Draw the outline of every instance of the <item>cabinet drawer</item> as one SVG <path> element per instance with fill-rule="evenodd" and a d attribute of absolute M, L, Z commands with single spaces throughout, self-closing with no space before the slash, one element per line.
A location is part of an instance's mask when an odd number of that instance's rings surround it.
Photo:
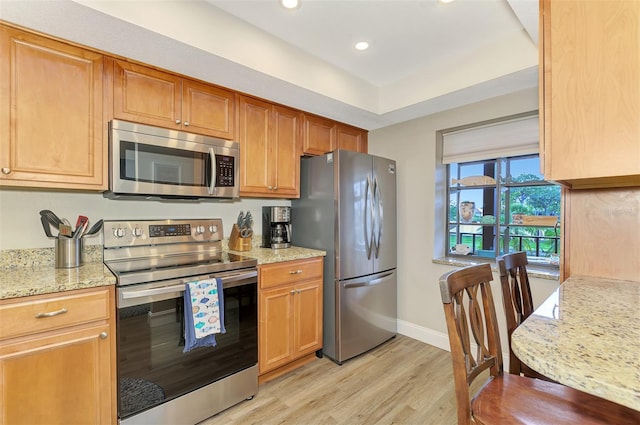
<path fill-rule="evenodd" d="M 41 297 L 34 299 L 23 299 L 22 301 L 5 303 L 0 306 L 0 340 L 44 331 L 48 331 L 75 325 L 101 320 L 106 320 L 110 317 L 109 302 L 109 287 L 98 290 L 67 293 Z"/>
<path fill-rule="evenodd" d="M 290 261 L 281 263 L 259 266 L 259 274 L 260 288 L 263 289 L 301 281 L 322 276 L 323 263 L 321 257 L 311 259 Z"/>

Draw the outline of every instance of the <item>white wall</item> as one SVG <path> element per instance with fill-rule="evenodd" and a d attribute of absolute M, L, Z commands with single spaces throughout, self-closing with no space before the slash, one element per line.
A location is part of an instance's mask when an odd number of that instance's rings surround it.
<path fill-rule="evenodd" d="M 370 132 L 369 137 L 369 153 L 391 158 L 397 160 L 398 238 L 398 298 L 399 332 L 449 350 L 446 327 L 438 284 L 438 278 L 452 268 L 431 262 L 438 253 L 434 253 L 434 244 L 435 230 L 434 203 L 439 195 L 435 193 L 436 131 L 538 109 L 538 89 L 531 89 L 435 114 Z M 537 307 L 558 285 L 557 281 L 533 278 L 531 282 L 534 302 Z M 498 276 L 494 274 L 493 292 L 500 323 L 503 347 L 506 347 L 506 330 Z"/>
<path fill-rule="evenodd" d="M 124 220 L 137 219 L 222 218 L 224 227 L 224 236 L 228 237 L 240 210 L 251 211 L 255 221 L 254 230 L 257 235 L 261 235 L 261 206 L 266 205 L 290 205 L 290 200 L 246 199 L 239 201 L 174 202 L 140 200 L 112 200 L 103 197 L 101 193 L 80 193 L 56 191 L 19 190 L 0 188 L 0 250 L 53 247 L 53 240 L 47 239 L 41 225 L 39 211 L 45 209 L 52 210 L 56 215 L 67 218 L 74 224 L 79 213 L 90 218 L 90 225 L 100 219 L 113 219 Z M 102 243 L 101 237 L 88 238 L 86 243 L 93 245 Z"/>

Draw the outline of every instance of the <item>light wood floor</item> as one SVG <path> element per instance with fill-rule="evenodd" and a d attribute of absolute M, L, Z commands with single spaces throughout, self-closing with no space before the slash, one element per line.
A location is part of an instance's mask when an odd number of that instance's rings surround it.
<path fill-rule="evenodd" d="M 287 424 L 304 425 L 319 424 L 370 425 L 374 424 L 447 425 L 457 423 L 450 353 L 402 335 L 399 336 L 371 351 L 348 361 L 339 366 L 327 358 L 318 359 L 288 374 L 260 386 L 258 394 L 254 398 L 236 405 L 201 423 L 200 425 L 239 424 Z"/>

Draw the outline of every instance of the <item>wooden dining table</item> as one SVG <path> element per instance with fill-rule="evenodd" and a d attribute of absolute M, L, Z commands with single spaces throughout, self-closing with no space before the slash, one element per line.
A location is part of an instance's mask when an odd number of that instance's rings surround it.
<path fill-rule="evenodd" d="M 588 277 L 570 277 L 513 332 L 511 341 L 513 351 L 518 358 L 533 369 L 562 384 L 640 411 L 640 281 L 626 281 Z"/>

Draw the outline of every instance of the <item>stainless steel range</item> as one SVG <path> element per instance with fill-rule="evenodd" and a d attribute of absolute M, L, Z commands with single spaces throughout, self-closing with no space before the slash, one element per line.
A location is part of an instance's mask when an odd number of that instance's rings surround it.
<path fill-rule="evenodd" d="M 117 337 L 118 415 L 121 424 L 195 424 L 243 400 L 252 398 L 258 390 L 257 344 L 257 261 L 222 251 L 223 227 L 221 219 L 187 219 L 183 220 L 104 221 L 104 263 L 117 277 Z M 227 332 L 215 334 L 216 345 L 183 352 L 185 340 L 184 292 L 187 282 L 220 277 L 223 285 L 224 322 Z"/>

